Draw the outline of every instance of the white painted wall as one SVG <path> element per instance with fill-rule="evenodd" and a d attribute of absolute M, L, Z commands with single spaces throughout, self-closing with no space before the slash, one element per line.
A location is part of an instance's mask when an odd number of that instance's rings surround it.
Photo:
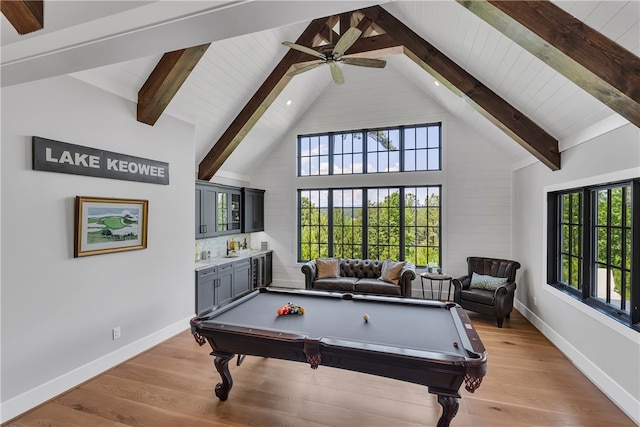
<path fill-rule="evenodd" d="M 2 205 L 1 337 L 2 421 L 7 420 L 161 341 L 187 328 L 194 309 L 193 244 L 194 160 L 193 126 L 164 115 L 154 127 L 136 122 L 136 104 L 69 77 L 59 77 L 2 89 L 1 201 Z M 143 199 L 149 200 L 148 249 L 79 258 L 73 258 L 74 200 L 75 195 Z M 85 146 L 168 162 L 170 166 L 170 185 L 166 186 L 38 171 L 32 171 L 30 138 L 34 135 Z M 116 325 L 121 327 L 122 337 L 115 342 L 110 332 Z"/>
<path fill-rule="evenodd" d="M 590 308 L 546 284 L 546 226 L 546 194 L 552 191 L 631 178 L 640 176 L 640 129 L 628 124 L 562 152 L 562 170 L 552 172 L 539 163 L 514 172 L 514 256 L 523 266 L 516 294 L 516 307 L 522 313 L 573 361 L 575 365 L 634 420 L 640 424 L 640 334 Z"/>
<path fill-rule="evenodd" d="M 466 256 L 511 257 L 511 165 L 492 145 L 475 135 L 472 129 L 463 124 L 404 78 L 388 71 L 383 76 L 375 70 L 344 66 L 345 78 L 349 83 L 341 86 L 330 84 L 294 127 L 285 134 L 277 147 L 263 163 L 252 178 L 252 186 L 265 189 L 265 232 L 254 238 L 267 240 L 274 251 L 274 285 L 295 288 L 304 288 L 304 277 L 297 262 L 297 189 L 332 186 L 442 185 L 443 219 L 443 269 L 455 276 L 467 273 Z M 407 173 L 394 173 L 362 176 L 296 177 L 297 134 L 400 125 L 416 124 L 442 121 L 443 155 L 443 171 Z M 414 283 L 415 291 L 421 286 L 418 278 Z M 329 72 L 320 67 L 316 72 Z"/>

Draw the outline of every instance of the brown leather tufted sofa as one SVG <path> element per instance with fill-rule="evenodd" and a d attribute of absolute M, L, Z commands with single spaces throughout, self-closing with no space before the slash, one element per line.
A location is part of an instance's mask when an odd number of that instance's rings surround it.
<path fill-rule="evenodd" d="M 483 314 L 491 315 L 496 317 L 498 327 L 502 328 L 504 317 L 509 318 L 513 307 L 516 285 L 515 281 L 516 271 L 521 267 L 520 263 L 510 260 L 479 257 L 467 257 L 468 275 L 451 280 L 455 288 L 454 295 L 454 301 L 459 304 L 465 309 Z M 507 282 L 500 286 L 494 291 L 470 288 L 471 277 L 473 272 L 480 274 L 503 278 L 507 278 Z"/>
<path fill-rule="evenodd" d="M 394 295 L 406 297 L 411 297 L 412 282 L 416 277 L 415 266 L 407 261 L 400 274 L 398 285 L 378 279 L 381 275 L 383 261 L 375 260 L 349 259 L 340 259 L 339 263 L 340 269 L 340 277 L 318 279 L 315 259 L 303 264 L 301 269 L 305 276 L 305 288 L 311 290 L 322 290 L 339 292 L 364 293 L 387 295 Z"/>

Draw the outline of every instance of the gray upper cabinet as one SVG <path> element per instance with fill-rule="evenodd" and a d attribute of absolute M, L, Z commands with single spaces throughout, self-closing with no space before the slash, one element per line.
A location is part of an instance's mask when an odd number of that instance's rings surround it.
<path fill-rule="evenodd" d="M 219 187 L 217 189 L 217 230 L 218 235 L 237 233 L 241 231 L 241 191 L 238 189 L 223 188 Z"/>
<path fill-rule="evenodd" d="M 195 190 L 195 238 L 206 238 L 216 236 L 216 213 L 217 193 L 214 187 L 197 184 Z"/>
<path fill-rule="evenodd" d="M 264 190 L 258 190 L 254 188 L 240 188 L 218 185 L 203 181 L 196 181 L 196 239 L 204 239 L 209 237 L 224 236 L 225 234 L 250 233 L 257 231 L 264 231 Z"/>
<path fill-rule="evenodd" d="M 219 236 L 228 234 L 239 233 L 242 227 L 242 194 L 241 189 L 237 188 L 214 185 L 204 182 L 196 182 L 195 189 L 195 238 L 199 239 Z"/>
<path fill-rule="evenodd" d="M 243 211 L 242 232 L 253 232 L 264 231 L 264 197 L 265 191 L 263 190 L 247 188 L 242 188 L 243 202 Z"/>

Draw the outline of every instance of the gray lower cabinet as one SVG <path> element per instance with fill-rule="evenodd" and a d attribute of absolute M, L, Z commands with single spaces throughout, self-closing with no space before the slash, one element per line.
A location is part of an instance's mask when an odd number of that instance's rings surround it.
<path fill-rule="evenodd" d="M 217 305 L 222 304 L 232 299 L 234 295 L 233 288 L 234 274 L 233 276 L 234 271 L 233 264 L 225 264 L 218 267 L 218 277 L 216 287 L 216 293 L 215 304 Z"/>
<path fill-rule="evenodd" d="M 251 289 L 251 262 L 249 258 L 242 260 L 234 263 L 234 295 L 236 296 L 241 294 Z"/>
<path fill-rule="evenodd" d="M 196 271 L 196 290 L 195 294 L 196 298 L 195 305 L 195 311 L 197 314 L 215 305 L 215 287 L 217 279 L 217 267 L 211 267 L 202 270 Z"/>
<path fill-rule="evenodd" d="M 247 258 L 225 264 L 196 271 L 196 291 L 195 312 L 198 314 L 205 310 L 217 305 L 222 304 L 251 289 L 252 278 L 251 259 Z"/>

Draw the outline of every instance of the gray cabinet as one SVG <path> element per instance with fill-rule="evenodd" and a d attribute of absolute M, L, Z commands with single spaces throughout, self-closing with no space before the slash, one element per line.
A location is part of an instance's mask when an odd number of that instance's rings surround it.
<path fill-rule="evenodd" d="M 264 190 L 244 188 L 242 190 L 243 211 L 242 232 L 253 232 L 264 231 Z"/>
<path fill-rule="evenodd" d="M 215 288 L 217 277 L 217 267 L 210 267 L 196 272 L 195 310 L 196 314 L 200 313 L 204 310 L 209 308 L 215 305 Z"/>
<path fill-rule="evenodd" d="M 216 211 L 217 193 L 215 188 L 205 185 L 196 185 L 195 192 L 195 238 L 206 238 L 216 236 Z"/>
<path fill-rule="evenodd" d="M 233 264 L 226 264 L 218 267 L 218 275 L 215 288 L 216 297 L 215 300 L 216 301 L 215 305 L 219 305 L 229 301 L 233 298 L 234 294 L 233 289 L 234 274 Z"/>
<path fill-rule="evenodd" d="M 207 268 L 196 271 L 195 313 L 198 314 L 205 310 L 227 302 L 239 295 L 251 289 L 252 279 L 251 258 L 244 258 L 237 261 Z"/>
<path fill-rule="evenodd" d="M 237 188 L 215 185 L 204 182 L 196 182 L 195 189 L 195 238 L 199 239 L 219 236 L 229 234 L 237 233 L 241 231 L 242 216 L 242 194 L 241 190 Z"/>
<path fill-rule="evenodd" d="M 217 191 L 217 224 L 216 231 L 218 235 L 237 233 L 241 231 L 241 191 L 237 189 L 219 187 L 215 190 Z"/>
<path fill-rule="evenodd" d="M 251 263 L 249 258 L 240 261 L 234 262 L 234 295 L 237 296 L 251 289 Z"/>

